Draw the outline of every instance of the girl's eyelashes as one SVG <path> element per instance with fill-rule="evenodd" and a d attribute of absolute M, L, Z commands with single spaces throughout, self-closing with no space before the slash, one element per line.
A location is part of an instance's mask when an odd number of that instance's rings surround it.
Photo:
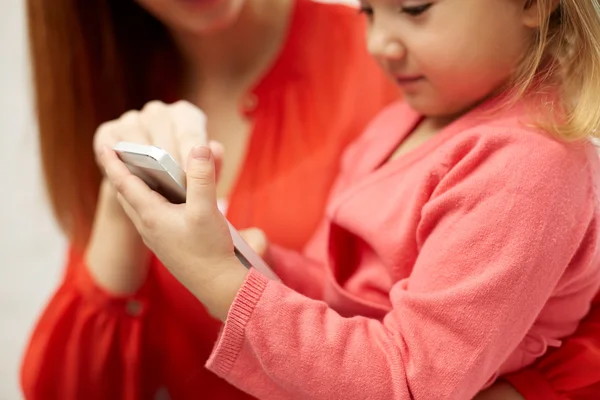
<path fill-rule="evenodd" d="M 429 9 L 433 4 L 434 3 L 426 3 L 417 6 L 403 7 L 401 8 L 401 12 L 407 14 L 411 16 L 416 16 L 420 15 Z"/>
<path fill-rule="evenodd" d="M 421 5 L 411 6 L 405 6 L 400 8 L 400 12 L 414 17 L 418 16 L 422 14 L 428 10 L 434 3 L 426 3 Z M 367 4 L 361 3 L 359 9 L 359 13 L 366 15 L 369 19 L 373 17 L 373 8 Z"/>
<path fill-rule="evenodd" d="M 367 17 L 371 18 L 373 14 L 373 8 L 364 4 L 361 4 L 359 8 L 359 13 L 362 14 L 366 15 Z"/>

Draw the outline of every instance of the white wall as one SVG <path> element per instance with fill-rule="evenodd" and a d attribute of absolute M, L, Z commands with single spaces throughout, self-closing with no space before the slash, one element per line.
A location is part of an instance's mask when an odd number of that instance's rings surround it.
<path fill-rule="evenodd" d="M 0 400 L 21 399 L 18 387 L 18 367 L 26 340 L 39 311 L 58 283 L 63 255 L 64 243 L 49 213 L 40 175 L 35 127 L 30 102 L 28 67 L 27 62 L 23 0 L 3 0 L 3 8 L 0 14 L 0 52 L 2 56 L 0 64 L 0 170 L 2 174 L 2 186 L 0 200 Z M 352 4 L 354 0 L 338 0 Z"/>
<path fill-rule="evenodd" d="M 2 185 L 0 201 L 0 400 L 21 399 L 17 383 L 18 365 L 25 342 L 37 314 L 57 283 L 62 249 L 62 240 L 48 212 L 40 177 L 34 124 L 30 104 L 25 36 L 23 0 L 3 0 L 3 11 L 0 15 L 0 53 L 2 57 L 0 65 L 0 168 L 2 172 Z"/>

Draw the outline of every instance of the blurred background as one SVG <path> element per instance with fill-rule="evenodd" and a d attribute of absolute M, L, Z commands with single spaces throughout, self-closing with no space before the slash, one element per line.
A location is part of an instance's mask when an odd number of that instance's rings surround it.
<path fill-rule="evenodd" d="M 38 314 L 60 279 L 65 243 L 50 214 L 40 173 L 36 128 L 32 109 L 27 55 L 26 30 L 23 0 L 2 0 L 3 8 L 0 14 L 0 52 L 2 59 L 0 66 L 0 169 L 1 173 L 0 220 L 0 400 L 22 399 L 18 384 L 18 369 L 23 348 Z M 353 3 L 353 0 L 323 0 L 329 2 Z"/>
<path fill-rule="evenodd" d="M 23 0 L 3 0 L 3 11 L 0 15 L 0 52 L 2 59 L 0 66 L 0 170 L 2 174 L 0 205 L 0 400 L 22 399 L 18 386 L 18 368 L 23 347 L 38 313 L 56 285 L 60 277 L 64 246 L 63 240 L 55 225 L 47 205 L 37 154 L 37 140 L 31 100 L 27 58 L 26 31 Z"/>

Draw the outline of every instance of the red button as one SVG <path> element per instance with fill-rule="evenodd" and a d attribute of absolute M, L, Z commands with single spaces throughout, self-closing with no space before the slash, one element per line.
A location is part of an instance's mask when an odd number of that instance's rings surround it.
<path fill-rule="evenodd" d="M 127 301 L 125 306 L 127 314 L 133 317 L 137 317 L 141 315 L 144 310 L 144 307 L 142 303 L 138 300 L 136 300 L 132 299 Z"/>
<path fill-rule="evenodd" d="M 258 107 L 259 100 L 257 95 L 252 93 L 251 93 L 246 96 L 245 97 L 242 102 L 242 111 L 245 113 L 253 113 Z"/>

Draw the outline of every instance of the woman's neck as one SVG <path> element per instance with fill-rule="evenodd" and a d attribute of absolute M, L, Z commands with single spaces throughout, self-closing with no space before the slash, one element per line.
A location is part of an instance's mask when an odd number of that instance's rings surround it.
<path fill-rule="evenodd" d="M 208 81 L 212 85 L 236 87 L 242 85 L 250 85 L 277 55 L 286 36 L 294 0 L 247 0 L 245 5 L 238 18 L 230 27 L 213 33 L 202 35 L 178 32 L 172 33 L 175 42 L 183 56 L 184 74 L 186 82 L 185 87 L 189 90 L 190 86 L 194 88 L 205 86 Z"/>

